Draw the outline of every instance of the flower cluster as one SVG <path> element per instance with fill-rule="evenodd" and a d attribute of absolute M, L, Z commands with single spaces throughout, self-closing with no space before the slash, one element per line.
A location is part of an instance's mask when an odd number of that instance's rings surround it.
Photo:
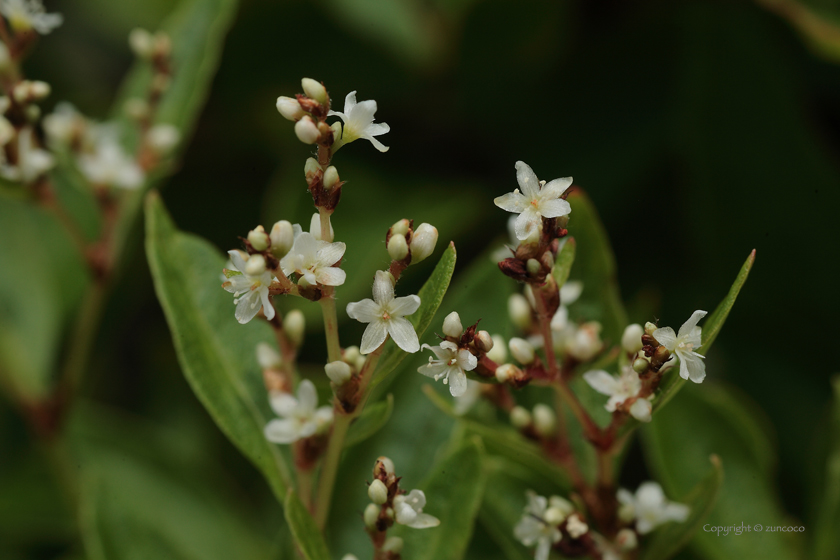
<path fill-rule="evenodd" d="M 535 560 L 547 560 L 551 549 L 560 547 L 562 542 L 563 550 L 570 551 L 587 550 L 592 548 L 592 542 L 589 533 L 589 525 L 585 522 L 580 513 L 576 512 L 573 504 L 564 498 L 557 496 L 552 496 L 547 499 L 530 491 L 527 496 L 528 500 L 521 519 L 514 529 L 514 534 L 526 547 L 536 546 Z"/>
<path fill-rule="evenodd" d="M 275 413 L 282 418 L 271 420 L 265 427 L 265 437 L 270 441 L 282 444 L 287 444 L 316 435 L 326 433 L 333 421 L 333 410 L 331 406 L 317 407 L 318 397 L 314 384 L 308 380 L 303 380 L 299 385 L 296 396 L 283 392 L 278 392 L 270 395 L 270 404 Z"/>

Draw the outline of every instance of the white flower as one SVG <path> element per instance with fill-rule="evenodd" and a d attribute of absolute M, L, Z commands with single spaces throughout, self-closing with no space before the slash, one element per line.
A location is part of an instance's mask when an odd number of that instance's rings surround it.
<path fill-rule="evenodd" d="M 567 281 L 560 289 L 560 304 L 551 321 L 550 326 L 553 331 L 563 331 L 568 325 L 568 306 L 578 300 L 583 290 L 583 283 L 580 281 Z"/>
<path fill-rule="evenodd" d="M 382 123 L 373 123 L 374 115 L 377 110 L 377 103 L 373 99 L 356 103 L 356 90 L 346 95 L 344 112 L 330 111 L 328 116 L 338 116 L 343 122 L 343 130 L 340 141 L 340 145 L 347 144 L 357 139 L 362 138 L 369 140 L 379 152 L 385 152 L 389 149 L 373 137 L 387 133 L 390 129 L 389 125 Z"/>
<path fill-rule="evenodd" d="M 254 270 L 253 265 L 249 271 L 248 263 L 239 251 L 232 250 L 228 252 L 233 268 L 224 272 L 228 280 L 221 286 L 227 291 L 234 294 L 236 307 L 235 316 L 239 323 L 245 324 L 254 318 L 262 306 L 266 318 L 270 320 L 275 316 L 275 310 L 269 299 L 269 287 L 274 279 L 271 273 L 265 269 L 263 259 L 263 266 Z"/>
<path fill-rule="evenodd" d="M 4 164 L 0 168 L 0 173 L 6 178 L 13 181 L 18 181 L 29 184 L 48 171 L 55 165 L 55 159 L 49 152 L 37 147 L 33 140 L 33 130 L 27 126 L 18 132 L 17 145 L 17 152 L 18 160 L 15 166 Z"/>
<path fill-rule="evenodd" d="M 700 347 L 702 343 L 701 334 L 702 328 L 696 325 L 708 312 L 697 309 L 692 315 L 681 327 L 678 334 L 675 334 L 673 329 L 669 327 L 660 328 L 654 331 L 652 336 L 662 345 L 666 347 L 671 353 L 675 353 L 680 360 L 680 376 L 684 379 L 690 379 L 696 383 L 701 383 L 705 377 L 705 365 L 702 360 L 704 357 L 693 350 Z"/>
<path fill-rule="evenodd" d="M 144 182 L 144 173 L 134 158 L 126 154 L 114 135 L 105 133 L 98 136 L 91 153 L 82 154 L 79 159 L 79 165 L 80 169 L 90 182 L 96 185 L 112 186 L 127 189 L 136 189 Z"/>
<path fill-rule="evenodd" d="M 83 115 L 77 111 L 73 105 L 67 102 L 60 102 L 55 107 L 54 111 L 43 118 L 43 127 L 50 141 L 60 145 L 69 143 L 75 135 L 81 132 L 85 125 L 85 119 Z"/>
<path fill-rule="evenodd" d="M 450 341 L 442 341 L 439 346 L 431 346 L 424 344 L 421 348 L 430 350 L 436 355 L 438 359 L 429 358 L 429 363 L 418 368 L 418 372 L 432 378 L 436 381 L 443 379 L 444 384 L 450 384 L 450 393 L 455 397 L 463 396 L 467 389 L 467 377 L 464 371 L 472 371 L 477 365 L 477 358 L 464 348 L 459 349 L 457 345 Z"/>
<path fill-rule="evenodd" d="M 514 529 L 514 536 L 526 546 L 537 545 L 535 560 L 547 560 L 552 546 L 561 540 L 562 534 L 556 525 L 547 523 L 545 518 L 548 507 L 548 501 L 545 497 L 539 496 L 532 492 L 528 492 L 528 503 L 519 522 Z"/>
<path fill-rule="evenodd" d="M 640 485 L 635 495 L 625 489 L 619 489 L 617 493 L 618 500 L 621 505 L 620 515 L 624 520 L 636 519 L 636 530 L 643 535 L 649 533 L 657 526 L 670 521 L 685 522 L 691 510 L 687 505 L 669 502 L 665 496 L 661 486 L 655 482 L 649 481 Z"/>
<path fill-rule="evenodd" d="M 571 325 L 565 330 L 561 339 L 566 352 L 573 357 L 582 362 L 586 362 L 592 359 L 600 352 L 603 347 L 603 343 L 600 337 L 600 332 L 602 328 L 601 324 L 596 321 L 590 321 L 577 327 Z"/>
<path fill-rule="evenodd" d="M 421 301 L 417 295 L 395 298 L 394 293 L 393 277 L 386 271 L 377 271 L 373 286 L 373 300 L 367 299 L 347 304 L 347 312 L 350 317 L 362 323 L 368 323 L 362 338 L 360 352 L 364 354 L 369 354 L 381 345 L 389 334 L 394 341 L 402 350 L 412 353 L 416 352 L 420 349 L 418 337 L 412 324 L 404 317 L 413 313 L 419 308 Z"/>
<path fill-rule="evenodd" d="M 11 26 L 15 31 L 28 31 L 32 29 L 41 34 L 47 34 L 62 24 L 63 20 L 62 15 L 57 13 L 47 14 L 41 0 L 0 0 L 0 12 L 8 19 Z"/>
<path fill-rule="evenodd" d="M 494 203 L 504 210 L 520 214 L 515 223 L 515 232 L 517 239 L 524 240 L 541 228 L 541 218 L 553 218 L 567 215 L 572 211 L 568 202 L 559 198 L 573 182 L 571 177 L 556 179 L 541 186 L 537 177 L 530 166 L 519 160 L 516 165 L 518 183 L 522 191 L 516 189 L 511 193 L 495 198 Z"/>
<path fill-rule="evenodd" d="M 287 275 L 297 274 L 312 285 L 317 283 L 329 286 L 338 286 L 343 284 L 347 276 L 343 269 L 331 266 L 342 258 L 346 249 L 345 243 L 340 242 L 330 243 L 318 240 L 310 233 L 304 232 L 297 236 L 290 251 L 281 259 L 280 264 L 283 273 Z"/>
<path fill-rule="evenodd" d="M 146 138 L 150 146 L 157 152 L 163 154 L 167 154 L 173 150 L 179 142 L 181 137 L 179 129 L 174 125 L 166 123 L 160 123 L 153 126 L 148 130 Z"/>
<path fill-rule="evenodd" d="M 395 514 L 395 519 L 397 523 L 418 529 L 435 527 L 440 524 L 440 520 L 433 516 L 423 513 L 422 511 L 426 504 L 426 499 L 424 493 L 420 490 L 415 489 L 406 495 L 399 495 L 394 498 L 393 503 Z"/>
<path fill-rule="evenodd" d="M 614 376 L 602 370 L 587 371 L 583 376 L 584 380 L 596 391 L 610 397 L 605 407 L 609 412 L 613 412 L 626 400 L 637 396 L 642 387 L 641 381 L 637 373 L 629 366 L 624 366 L 620 376 Z M 644 422 L 649 422 L 651 418 L 651 404 L 647 399 L 638 398 L 631 407 L 630 412 L 633 417 Z"/>
<path fill-rule="evenodd" d="M 283 419 L 274 419 L 267 424 L 264 430 L 265 438 L 275 443 L 287 444 L 325 431 L 333 421 L 333 409 L 329 405 L 317 408 L 318 398 L 315 387 L 311 381 L 303 380 L 300 384 L 297 391 L 297 398 L 287 393 L 275 393 L 270 396 L 271 408 Z"/>

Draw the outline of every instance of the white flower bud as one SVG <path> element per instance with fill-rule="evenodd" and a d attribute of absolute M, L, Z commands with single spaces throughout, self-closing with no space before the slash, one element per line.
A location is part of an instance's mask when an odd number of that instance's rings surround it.
<path fill-rule="evenodd" d="M 324 172 L 323 182 L 325 189 L 331 189 L 340 181 L 339 175 L 335 166 L 329 166 Z"/>
<path fill-rule="evenodd" d="M 8 96 L 2 95 L 0 98 L 0 114 L 5 114 L 8 109 L 9 109 L 11 105 L 11 101 Z"/>
<path fill-rule="evenodd" d="M 558 508 L 550 507 L 545 512 L 543 518 L 545 522 L 549 525 L 553 526 L 557 526 L 561 524 L 566 518 L 566 514 L 562 510 Z"/>
<path fill-rule="evenodd" d="M 161 123 L 155 125 L 150 128 L 147 134 L 147 141 L 153 150 L 160 154 L 168 154 L 175 148 L 180 140 L 180 131 L 173 124 Z"/>
<path fill-rule="evenodd" d="M 303 313 L 299 310 L 291 310 L 286 316 L 283 321 L 283 328 L 288 337 L 293 344 L 298 347 L 302 344 L 305 333 L 305 319 Z"/>
<path fill-rule="evenodd" d="M 513 364 L 507 363 L 498 366 L 495 372 L 495 376 L 500 383 L 504 383 L 515 377 L 519 369 Z"/>
<path fill-rule="evenodd" d="M 247 275 L 254 276 L 258 276 L 262 274 L 266 271 L 266 262 L 263 256 L 258 254 L 255 254 L 250 257 L 246 263 L 245 271 L 244 271 Z"/>
<path fill-rule="evenodd" d="M 41 100 L 47 97 L 51 93 L 51 88 L 48 83 L 41 81 L 31 81 L 25 80 L 18 83 L 13 90 L 13 95 L 16 101 L 22 104 Z"/>
<path fill-rule="evenodd" d="M 343 558 L 342 556 L 342 560 L 358 560 L 358 559 L 355 555 L 351 554 L 346 554 Z"/>
<path fill-rule="evenodd" d="M 368 488 L 368 496 L 374 504 L 379 505 L 386 503 L 388 496 L 388 489 L 382 481 L 375 478 Z"/>
<path fill-rule="evenodd" d="M 348 364 L 355 367 L 356 361 L 362 356 L 358 346 L 350 346 L 344 350 L 342 359 Z"/>
<path fill-rule="evenodd" d="M 269 236 L 264 230 L 263 226 L 259 225 L 253 230 L 249 231 L 247 238 L 252 247 L 257 251 L 263 251 L 268 248 L 270 240 Z"/>
<path fill-rule="evenodd" d="M 280 367 L 282 363 L 281 355 L 269 344 L 262 342 L 257 345 L 256 350 L 257 359 L 260 366 L 264 369 L 276 369 Z"/>
<path fill-rule="evenodd" d="M 577 539 L 584 535 L 589 529 L 588 525 L 584 522 L 582 520 L 578 514 L 572 514 L 567 521 L 566 530 L 573 539 Z"/>
<path fill-rule="evenodd" d="M 292 224 L 284 219 L 275 223 L 272 228 L 270 234 L 271 250 L 275 257 L 281 258 L 287 254 L 292 248 L 294 241 L 294 230 Z"/>
<path fill-rule="evenodd" d="M 399 554 L 403 551 L 404 542 L 402 538 L 396 536 L 392 536 L 387 538 L 382 546 L 382 551 L 386 553 Z"/>
<path fill-rule="evenodd" d="M 644 358 L 640 357 L 634 360 L 632 366 L 633 370 L 638 374 L 642 374 L 649 368 L 650 362 Z"/>
<path fill-rule="evenodd" d="M 323 171 L 323 169 L 315 158 L 310 157 L 306 161 L 304 170 L 305 172 L 305 176 L 308 181 L 318 173 Z"/>
<path fill-rule="evenodd" d="M 395 466 L 392 460 L 385 456 L 381 456 L 377 458 L 375 465 L 381 462 L 386 474 L 391 475 L 395 473 Z M 376 474 L 374 471 L 374 475 Z"/>
<path fill-rule="evenodd" d="M 624 330 L 621 341 L 624 351 L 628 353 L 634 353 L 639 351 L 643 346 L 641 338 L 644 333 L 644 328 L 638 324 L 630 324 Z"/>
<path fill-rule="evenodd" d="M 152 57 L 154 53 L 154 38 L 146 29 L 136 28 L 129 33 L 129 45 L 134 54 L 143 59 L 147 59 Z"/>
<path fill-rule="evenodd" d="M 306 144 L 313 144 L 317 142 L 320 137 L 320 132 L 316 124 L 312 118 L 308 116 L 305 116 L 297 121 L 294 128 L 296 135 L 300 141 Z"/>
<path fill-rule="evenodd" d="M 412 264 L 420 262 L 430 256 L 434 251 L 438 238 L 438 230 L 428 223 L 424 223 L 414 230 L 410 246 L 412 255 Z"/>
<path fill-rule="evenodd" d="M 326 103 L 328 98 L 327 96 L 327 92 L 323 84 L 311 78 L 303 78 L 301 83 L 304 93 L 310 98 L 322 104 Z"/>
<path fill-rule="evenodd" d="M 601 324 L 595 320 L 584 324 L 575 330 L 573 334 L 566 339 L 565 344 L 566 351 L 572 356 L 580 361 L 585 362 L 590 360 L 596 356 L 603 346 L 603 344 L 600 338 Z"/>
<path fill-rule="evenodd" d="M 635 549 L 638 545 L 638 538 L 635 531 L 628 528 L 620 530 L 616 536 L 616 540 L 615 541 L 620 550 L 627 551 Z"/>
<path fill-rule="evenodd" d="M 410 227 L 410 221 L 406 219 L 402 219 L 391 226 L 390 231 L 391 235 L 399 234 L 403 235 L 407 235 L 409 231 Z"/>
<path fill-rule="evenodd" d="M 148 118 L 150 114 L 150 108 L 148 103 L 145 99 L 133 97 L 127 100 L 123 107 L 126 115 L 130 118 L 139 121 Z"/>
<path fill-rule="evenodd" d="M 542 270 L 542 266 L 539 261 L 533 258 L 529 258 L 526 262 L 526 268 L 529 275 L 533 276 L 537 276 Z"/>
<path fill-rule="evenodd" d="M 487 352 L 487 358 L 498 364 L 505 362 L 507 359 L 507 345 L 503 337 L 497 334 L 492 336 L 493 346 L 491 350 Z"/>
<path fill-rule="evenodd" d="M 482 330 L 475 333 L 474 343 L 476 347 L 480 350 L 484 352 L 489 352 L 493 349 L 494 345 L 494 341 L 488 331 Z"/>
<path fill-rule="evenodd" d="M 522 364 L 525 365 L 531 364 L 535 358 L 535 354 L 534 347 L 527 341 L 521 338 L 513 337 L 509 342 L 509 347 L 512 357 Z"/>
<path fill-rule="evenodd" d="M 279 113 L 288 120 L 292 121 L 296 121 L 304 117 L 306 114 L 300 105 L 297 99 L 284 96 L 277 97 L 276 106 Z"/>
<path fill-rule="evenodd" d="M 519 406 L 515 406 L 510 413 L 510 419 L 511 423 L 515 428 L 520 429 L 528 427 L 532 422 L 531 413 L 523 407 Z"/>
<path fill-rule="evenodd" d="M 14 136 L 15 130 L 12 124 L 4 117 L 0 115 L 0 146 L 5 146 Z"/>
<path fill-rule="evenodd" d="M 533 410 L 533 415 L 534 427 L 539 434 L 545 437 L 551 436 L 554 432 L 556 425 L 556 417 L 554 411 L 546 405 L 542 404 L 537 404 Z"/>
<path fill-rule="evenodd" d="M 381 511 L 381 506 L 371 503 L 365 508 L 363 516 L 365 525 L 370 529 L 375 528 L 377 522 Z"/>
<path fill-rule="evenodd" d="M 354 363 L 354 366 L 357 372 L 361 372 L 366 364 L 367 358 L 366 356 L 359 353 L 359 355 L 356 359 Z"/>
<path fill-rule="evenodd" d="M 352 377 L 352 371 L 349 365 L 343 361 L 334 361 L 325 365 L 325 371 L 329 379 L 338 386 L 340 386 L 347 382 Z"/>
<path fill-rule="evenodd" d="M 652 335 L 658 328 L 658 326 L 654 323 L 650 322 L 646 322 L 644 326 L 645 334 Z"/>
<path fill-rule="evenodd" d="M 453 311 L 445 317 L 442 329 L 445 336 L 456 338 L 460 338 L 463 333 L 463 329 L 459 314 Z"/>
<path fill-rule="evenodd" d="M 554 495 L 549 498 L 549 506 L 556 509 L 560 510 L 564 516 L 567 516 L 574 512 L 575 508 L 573 504 L 569 501 L 559 496 Z"/>
<path fill-rule="evenodd" d="M 315 238 L 319 240 L 323 240 L 322 236 L 320 214 L 318 213 L 314 213 L 311 218 L 309 231 Z M 330 225 L 330 240 L 334 239 L 335 235 L 334 233 L 334 229 L 331 223 L 331 220 L 328 215 L 328 221 Z"/>
<path fill-rule="evenodd" d="M 389 255 L 393 260 L 400 261 L 406 258 L 408 254 L 408 244 L 404 235 L 398 234 L 391 236 L 387 244 L 387 248 Z"/>
<path fill-rule="evenodd" d="M 508 300 L 508 312 L 511 320 L 515 326 L 522 330 L 529 330 L 532 319 L 532 310 L 526 298 L 522 294 L 516 293 L 510 296 Z"/>

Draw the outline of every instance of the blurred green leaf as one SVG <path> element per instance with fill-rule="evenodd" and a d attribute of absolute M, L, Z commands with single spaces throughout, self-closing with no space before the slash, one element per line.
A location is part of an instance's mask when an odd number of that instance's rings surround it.
<path fill-rule="evenodd" d="M 357 444 L 369 438 L 381 429 L 388 421 L 393 411 L 393 395 L 389 394 L 385 400 L 366 406 L 360 416 L 354 420 L 349 429 L 345 442 L 345 447 L 349 447 Z"/>
<path fill-rule="evenodd" d="M 271 328 L 263 322 L 256 320 L 246 325 L 239 325 L 234 317 L 232 299 L 221 287 L 220 273 L 225 261 L 218 251 L 200 238 L 178 232 L 156 192 L 147 197 L 146 224 L 146 250 L 157 294 L 167 319 L 184 374 L 196 394 L 220 428 L 259 469 L 266 477 L 277 497 L 283 501 L 289 482 L 288 468 L 277 447 L 264 439 L 263 430 L 269 416 L 266 393 L 255 357 L 255 345 L 272 339 Z"/>
<path fill-rule="evenodd" d="M 834 2 L 821 2 L 817 0 L 804 1 L 790 0 L 756 0 L 758 4 L 786 19 L 801 34 L 803 38 L 816 53 L 834 62 L 840 62 L 840 7 Z"/>
<path fill-rule="evenodd" d="M 642 429 L 642 443 L 649 465 L 669 496 L 684 496 L 705 473 L 708 456 L 713 453 L 719 455 L 727 473 L 718 500 L 706 521 L 713 526 L 753 525 L 772 526 L 790 525 L 782 509 L 773 484 L 774 450 L 758 412 L 746 397 L 721 386 L 705 384 L 690 391 L 680 391 L 674 404 L 661 410 L 653 421 Z M 693 540 L 692 548 L 704 558 L 711 560 L 741 560 L 745 558 L 761 558 L 765 560 L 789 560 L 796 557 L 791 541 L 791 533 L 769 532 L 746 532 L 736 537 L 722 538 L 711 532 L 700 531 Z"/>
<path fill-rule="evenodd" d="M 816 519 L 815 534 L 812 540 L 812 554 L 809 556 L 815 560 L 830 560 L 840 556 L 840 536 L 837 529 L 840 525 L 840 376 L 833 379 L 834 401 L 831 425 L 828 431 L 830 450 L 825 464 L 826 472 Z"/>
<path fill-rule="evenodd" d="M 576 243 L 575 238 L 571 237 L 567 239 L 556 258 L 552 273 L 558 287 L 562 287 L 568 279 L 574 262 L 576 250 Z"/>
<path fill-rule="evenodd" d="M 310 513 L 305 508 L 296 494 L 290 488 L 284 503 L 285 516 L 291 530 L 294 539 L 306 560 L 330 560 L 330 554 L 322 535 Z"/>
<path fill-rule="evenodd" d="M 432 321 L 438 309 L 449 286 L 456 262 L 456 252 L 454 243 L 450 243 L 444 252 L 433 272 L 418 293 L 421 303 L 419 309 L 408 318 L 414 327 L 418 337 L 422 337 Z M 393 341 L 389 339 L 382 354 L 372 382 L 373 387 L 382 382 L 401 362 L 406 357 L 407 353 L 398 349 Z"/>
<path fill-rule="evenodd" d="M 690 513 L 688 519 L 681 523 L 669 523 L 657 529 L 649 540 L 643 545 L 640 560 L 666 560 L 672 557 L 687 544 L 699 529 L 714 506 L 723 480 L 724 473 L 720 459 L 713 454 L 710 458 L 712 466 L 711 472 L 695 486 L 693 490 L 685 497 L 674 501 L 690 506 Z"/>
<path fill-rule="evenodd" d="M 428 478 L 421 484 L 420 489 L 424 491 L 428 502 L 423 511 L 440 519 L 440 526 L 422 530 L 401 528 L 396 533 L 403 537 L 405 544 L 405 557 L 417 560 L 458 560 L 463 558 L 472 535 L 474 525 L 484 491 L 486 479 L 482 465 L 483 452 L 479 441 L 473 439 L 467 442 L 451 454 L 434 465 Z"/>

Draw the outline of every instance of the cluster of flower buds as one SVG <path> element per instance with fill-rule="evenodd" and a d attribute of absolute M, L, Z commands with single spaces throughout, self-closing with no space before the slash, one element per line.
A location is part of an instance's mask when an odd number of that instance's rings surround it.
<path fill-rule="evenodd" d="M 552 438 L 556 434 L 557 418 L 555 412 L 551 407 L 541 403 L 534 406 L 531 412 L 521 406 L 514 406 L 510 411 L 509 415 L 511 424 L 529 438 L 537 440 Z"/>
<path fill-rule="evenodd" d="M 589 526 L 573 504 L 562 497 L 552 496 L 547 499 L 532 492 L 528 492 L 528 501 L 521 519 L 514 530 L 515 537 L 526 546 L 536 546 L 535 560 L 548 560 L 552 548 L 558 551 L 566 557 L 576 557 L 591 554 L 597 550 L 597 545 Z"/>
<path fill-rule="evenodd" d="M 340 136 L 340 125 L 332 128 L 326 123 L 326 119 L 330 112 L 330 99 L 324 84 L 310 78 L 303 78 L 301 84 L 304 94 L 298 94 L 293 98 L 282 96 L 278 97 L 276 104 L 278 112 L 285 118 L 295 123 L 295 132 L 299 140 L 306 144 L 322 144 L 328 146 L 332 145 L 335 137 Z"/>
<path fill-rule="evenodd" d="M 423 512 L 426 502 L 425 494 L 420 490 L 403 491 L 400 487 L 400 477 L 396 477 L 393 463 L 388 457 L 379 457 L 374 464 L 373 479 L 368 488 L 368 495 L 371 501 L 364 511 L 364 522 L 375 548 L 377 560 L 399 560 L 403 545 L 402 539 L 395 537 L 387 537 L 387 531 L 395 523 L 418 529 L 437 527 L 441 522 L 435 517 Z"/>
<path fill-rule="evenodd" d="M 358 346 L 351 346 L 342 350 L 342 359 L 325 364 L 325 372 L 331 382 L 331 386 L 336 397 L 337 404 L 347 413 L 353 412 L 358 405 L 361 396 L 360 391 L 361 375 L 367 360 L 366 356 L 362 355 Z"/>
<path fill-rule="evenodd" d="M 386 248 L 392 260 L 390 271 L 397 279 L 404 269 L 410 265 L 418 263 L 430 256 L 434 251 L 438 238 L 438 230 L 430 224 L 423 223 L 415 229 L 413 225 L 413 220 L 402 219 L 391 226 L 386 235 Z"/>

